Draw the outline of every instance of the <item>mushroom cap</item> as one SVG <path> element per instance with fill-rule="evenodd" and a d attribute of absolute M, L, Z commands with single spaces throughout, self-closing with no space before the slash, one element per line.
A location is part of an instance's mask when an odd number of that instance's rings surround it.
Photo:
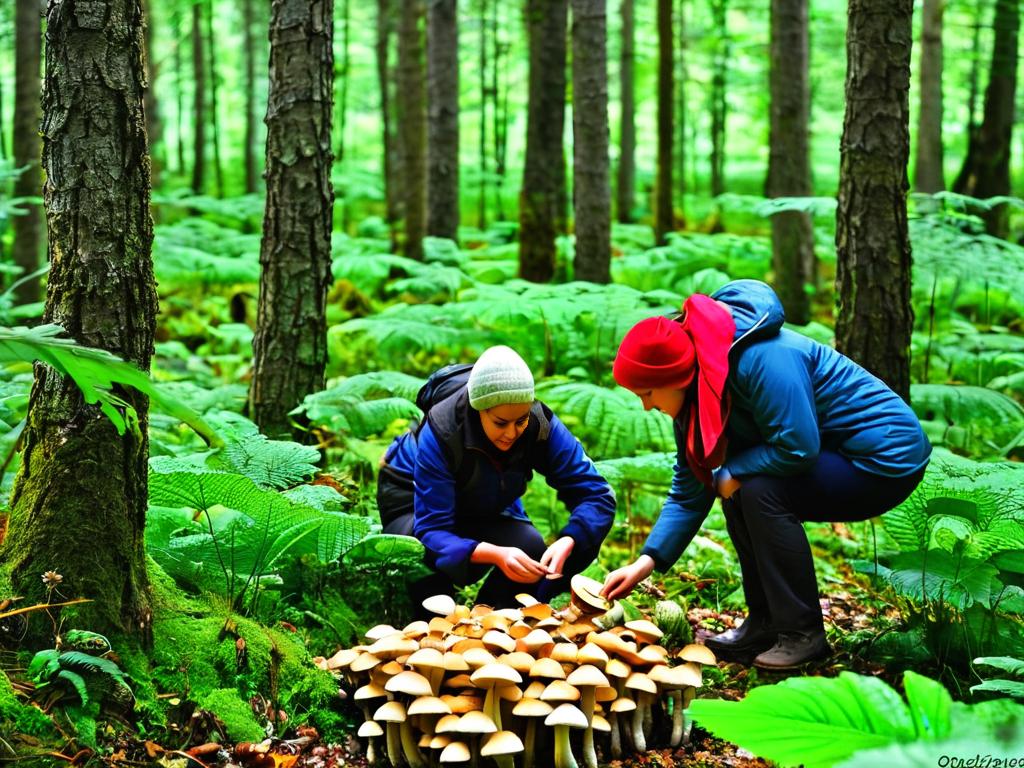
<path fill-rule="evenodd" d="M 481 711 L 474 710 L 466 713 L 461 716 L 457 725 L 453 730 L 460 733 L 473 733 L 478 734 L 491 733 L 495 733 L 497 729 L 496 725 L 492 719 Z"/>
<path fill-rule="evenodd" d="M 523 697 L 515 706 L 512 711 L 513 715 L 520 717 L 535 717 L 546 716 L 553 711 L 552 705 L 538 699 Z"/>
<path fill-rule="evenodd" d="M 577 668 L 570 673 L 566 679 L 567 683 L 575 687 L 588 686 L 608 686 L 609 682 L 606 676 L 596 667 L 592 665 L 586 664 Z"/>
<path fill-rule="evenodd" d="M 443 654 L 444 662 L 444 668 L 448 671 L 461 672 L 469 670 L 469 666 L 462 655 L 451 651 L 448 651 Z"/>
<path fill-rule="evenodd" d="M 432 714 L 452 714 L 452 709 L 446 702 L 439 698 L 431 696 L 422 696 L 417 698 L 409 704 L 407 711 L 407 715 Z"/>
<path fill-rule="evenodd" d="M 589 612 L 605 612 L 611 608 L 611 603 L 600 595 L 604 584 L 581 574 L 578 574 L 572 577 L 570 584 L 573 597 L 594 610 Z"/>
<path fill-rule="evenodd" d="M 395 693 L 402 693 L 417 697 L 428 696 L 432 696 L 432 689 L 429 680 L 424 676 L 414 671 L 403 671 L 388 680 L 385 686 L 385 690 Z"/>
<path fill-rule="evenodd" d="M 379 721 L 400 723 L 405 721 L 407 716 L 405 707 L 400 701 L 388 701 L 379 707 L 374 714 L 373 719 Z"/>
<path fill-rule="evenodd" d="M 575 661 L 580 664 L 592 664 L 600 668 L 604 668 L 609 661 L 609 657 L 606 651 L 596 644 L 588 642 L 579 648 Z"/>
<path fill-rule="evenodd" d="M 438 650 L 433 648 L 421 648 L 414 652 L 407 658 L 405 663 L 409 666 L 414 667 L 420 667 L 430 669 L 441 669 L 445 668 L 444 659 L 444 654 Z"/>
<path fill-rule="evenodd" d="M 498 685 L 495 690 L 495 693 L 498 699 L 507 701 L 516 702 L 522 698 L 523 694 L 521 689 L 515 684 L 509 684 L 507 685 Z"/>
<path fill-rule="evenodd" d="M 402 634 L 407 637 L 412 638 L 416 638 L 421 637 L 429 632 L 429 624 L 425 621 L 420 620 L 418 621 L 414 621 L 407 625 L 402 630 Z"/>
<path fill-rule="evenodd" d="M 522 644 L 524 651 L 537 655 L 542 649 L 553 647 L 555 641 L 548 632 L 542 629 L 534 629 L 529 634 L 517 641 L 517 645 Z"/>
<path fill-rule="evenodd" d="M 668 654 L 668 650 L 662 646 L 653 644 L 645 645 L 637 655 L 647 663 L 654 665 L 660 665 L 665 664 Z"/>
<path fill-rule="evenodd" d="M 436 734 L 441 734 L 454 732 L 460 720 L 460 715 L 452 713 L 454 714 L 442 716 L 435 724 L 434 730 Z"/>
<path fill-rule="evenodd" d="M 400 634 L 400 630 L 388 624 L 381 624 L 371 628 L 364 633 L 364 637 L 372 641 L 376 641 L 388 636 L 396 634 Z"/>
<path fill-rule="evenodd" d="M 568 726 L 572 728 L 588 728 L 588 723 L 587 718 L 581 710 L 572 704 L 563 703 L 553 710 L 545 719 L 544 724 L 550 726 L 555 726 L 559 725 Z"/>
<path fill-rule="evenodd" d="M 546 619 L 552 616 L 553 610 L 549 604 L 539 602 L 529 606 L 525 606 L 521 609 L 522 615 L 526 618 L 538 621 Z"/>
<path fill-rule="evenodd" d="M 444 635 L 450 632 L 453 628 L 453 624 L 445 618 L 440 616 L 434 616 L 428 623 L 428 630 L 431 635 Z"/>
<path fill-rule="evenodd" d="M 530 678 L 540 678 L 565 680 L 565 673 L 560 663 L 554 659 L 549 657 L 545 657 L 536 660 L 532 665 L 529 671 Z"/>
<path fill-rule="evenodd" d="M 341 649 L 328 659 L 326 659 L 326 664 L 324 668 L 330 670 L 347 668 L 355 659 L 359 657 L 360 652 L 350 649 Z"/>
<path fill-rule="evenodd" d="M 626 688 L 652 694 L 657 693 L 657 685 L 648 675 L 638 672 L 633 672 L 627 679 L 625 684 Z"/>
<path fill-rule="evenodd" d="M 568 642 L 561 642 L 555 644 L 551 651 L 550 656 L 554 661 L 574 664 L 578 662 L 579 649 L 574 643 Z"/>
<path fill-rule="evenodd" d="M 615 713 L 621 713 L 633 711 L 637 708 L 636 702 L 631 698 L 623 696 L 613 701 L 610 707 L 611 711 Z"/>
<path fill-rule="evenodd" d="M 699 688 L 702 684 L 702 675 L 699 665 L 691 662 L 679 666 L 670 668 L 666 666 L 655 667 L 648 675 L 664 688 L 673 690 L 688 687 Z"/>
<path fill-rule="evenodd" d="M 445 687 L 453 689 L 473 688 L 473 684 L 469 674 L 461 673 L 450 678 L 444 683 Z"/>
<path fill-rule="evenodd" d="M 462 653 L 463 658 L 471 669 L 476 669 L 496 662 L 494 655 L 484 648 L 477 648 L 473 647 Z"/>
<path fill-rule="evenodd" d="M 546 687 L 546 685 L 543 681 L 537 680 L 528 685 L 524 692 L 524 697 L 539 699 L 543 691 Z"/>
<path fill-rule="evenodd" d="M 510 653 L 514 651 L 516 647 L 516 642 L 514 638 L 502 631 L 491 629 L 486 632 L 482 638 L 485 645 L 492 648 L 498 648 L 506 653 Z"/>
<path fill-rule="evenodd" d="M 471 753 L 467 744 L 460 741 L 450 741 L 441 752 L 439 759 L 440 763 L 451 763 L 468 762 L 471 758 Z"/>
<path fill-rule="evenodd" d="M 595 692 L 595 701 L 599 703 L 604 703 L 613 701 L 618 697 L 618 693 L 615 688 L 608 686 L 599 686 Z"/>
<path fill-rule="evenodd" d="M 380 664 L 380 659 L 374 655 L 368 652 L 362 652 L 349 666 L 350 671 L 357 673 L 367 671 Z"/>
<path fill-rule="evenodd" d="M 581 695 L 580 691 L 563 680 L 555 680 L 546 686 L 540 698 L 544 701 L 552 701 L 556 702 L 571 701 L 576 701 L 580 699 Z"/>
<path fill-rule="evenodd" d="M 430 748 L 437 750 L 442 749 L 452 742 L 452 737 L 445 734 L 435 734 L 430 742 Z"/>
<path fill-rule="evenodd" d="M 486 757 L 514 754 L 524 751 L 524 746 L 518 735 L 510 731 L 502 730 L 488 736 L 484 742 L 480 752 L 481 756 Z"/>
<path fill-rule="evenodd" d="M 518 593 L 515 597 L 516 601 L 521 605 L 525 607 L 538 604 L 540 600 L 528 593 Z"/>
<path fill-rule="evenodd" d="M 700 644 L 688 644 L 681 649 L 676 657 L 687 661 L 707 665 L 713 665 L 717 664 L 717 660 L 713 652 L 705 646 Z"/>
<path fill-rule="evenodd" d="M 432 738 L 432 734 L 425 732 L 420 736 L 417 746 L 422 749 L 428 749 Z"/>
<path fill-rule="evenodd" d="M 444 617 L 448 616 L 456 612 L 456 605 L 454 600 L 450 595 L 440 594 L 426 598 L 422 602 L 422 606 L 428 611 Z"/>
<path fill-rule="evenodd" d="M 378 722 L 373 720 L 363 721 L 357 732 L 357 735 L 362 738 L 367 738 L 381 736 L 383 733 L 383 729 Z"/>
<path fill-rule="evenodd" d="M 612 677 L 623 679 L 627 678 L 632 671 L 630 667 L 622 660 L 613 658 L 608 661 L 604 669 L 605 674 Z"/>
<path fill-rule="evenodd" d="M 532 630 L 532 626 L 521 620 L 519 620 L 510 625 L 507 631 L 510 636 L 517 640 L 521 639 L 528 635 Z"/>
<path fill-rule="evenodd" d="M 631 621 L 625 623 L 625 627 L 635 633 L 645 641 L 649 643 L 660 639 L 664 636 L 664 632 L 660 629 L 651 621 L 643 619 Z"/>
<path fill-rule="evenodd" d="M 355 691 L 354 696 L 354 701 L 362 701 L 386 696 L 387 692 L 385 688 L 375 683 L 368 683 Z"/>
<path fill-rule="evenodd" d="M 445 695 L 440 697 L 443 702 L 448 706 L 450 711 L 454 714 L 463 714 L 470 711 L 482 709 L 482 704 L 481 700 L 473 696 L 461 695 L 455 696 L 449 695 Z"/>
<path fill-rule="evenodd" d="M 602 715 L 594 714 L 591 720 L 591 726 L 595 731 L 604 732 L 611 732 L 611 726 L 608 720 L 604 717 Z"/>
<path fill-rule="evenodd" d="M 483 628 L 488 631 L 495 630 L 506 634 L 508 629 L 513 622 L 509 617 L 501 613 L 495 612 L 482 617 L 481 616 L 480 623 Z"/>
<path fill-rule="evenodd" d="M 380 639 L 368 648 L 368 652 L 381 659 L 393 659 L 402 655 L 407 655 L 412 653 L 419 649 L 419 644 L 413 639 L 404 637 L 400 632 Z"/>
<path fill-rule="evenodd" d="M 517 684 L 522 682 L 522 676 L 513 668 L 504 664 L 494 663 L 489 663 L 481 667 L 471 674 L 471 679 L 474 684 L 479 687 L 512 683 Z"/>
<path fill-rule="evenodd" d="M 521 673 L 529 673 L 536 660 L 528 653 L 515 651 L 500 656 L 497 661 L 510 667 Z"/>

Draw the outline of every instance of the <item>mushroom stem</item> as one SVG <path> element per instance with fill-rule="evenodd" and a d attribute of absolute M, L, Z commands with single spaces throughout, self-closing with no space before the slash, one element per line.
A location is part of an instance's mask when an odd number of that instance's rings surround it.
<path fill-rule="evenodd" d="M 583 735 L 583 760 L 586 768 L 598 768 L 598 764 L 594 742 L 593 719 L 593 713 L 596 695 L 596 686 L 582 686 L 581 709 L 587 720 L 587 726 Z"/>
<path fill-rule="evenodd" d="M 487 690 L 483 710 L 484 714 L 491 718 L 495 725 L 498 731 L 503 729 L 501 721 L 500 706 L 500 699 L 496 694 L 496 686 L 492 685 Z"/>
<path fill-rule="evenodd" d="M 419 750 L 416 737 L 411 726 L 410 718 L 408 718 L 400 724 L 400 737 L 405 757 L 411 768 L 428 768 Z"/>
<path fill-rule="evenodd" d="M 682 744 L 690 744 L 690 738 L 693 722 L 692 718 L 685 718 L 685 711 L 696 695 L 697 689 L 693 687 L 689 687 L 682 694 L 682 703 L 681 708 L 684 712 L 685 723 L 684 723 Z"/>
<path fill-rule="evenodd" d="M 611 728 L 610 735 L 610 748 L 611 754 L 614 759 L 619 759 L 622 755 L 621 741 L 619 729 L 619 717 L 617 713 L 611 712 L 609 720 Z"/>
<path fill-rule="evenodd" d="M 670 746 L 674 747 L 678 747 L 682 741 L 684 721 L 683 712 L 683 695 L 680 689 L 670 691 L 669 696 L 672 703 L 672 728 L 670 740 Z"/>
<path fill-rule="evenodd" d="M 645 739 L 649 738 L 653 728 L 653 695 L 646 693 L 642 693 L 640 697 L 642 704 L 638 709 L 642 709 L 643 713 L 642 726 Z"/>
<path fill-rule="evenodd" d="M 572 752 L 570 742 L 568 725 L 555 725 L 555 764 L 556 768 L 579 768 Z"/>
<path fill-rule="evenodd" d="M 644 695 L 637 696 L 637 707 L 633 711 L 631 733 L 631 739 L 636 752 L 641 753 L 647 751 L 647 745 L 643 729 L 644 711 Z"/>
<path fill-rule="evenodd" d="M 524 768 L 533 768 L 534 762 L 534 754 L 536 727 L 536 717 L 525 718 L 527 721 L 525 736 L 524 763 Z"/>
<path fill-rule="evenodd" d="M 392 722 L 386 722 L 386 740 L 388 759 L 391 765 L 396 767 L 404 765 L 404 760 L 402 756 L 402 749 L 398 723 Z"/>

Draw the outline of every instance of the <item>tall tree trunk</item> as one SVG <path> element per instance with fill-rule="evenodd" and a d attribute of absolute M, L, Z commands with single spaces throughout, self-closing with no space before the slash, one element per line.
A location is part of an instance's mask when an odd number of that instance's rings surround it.
<path fill-rule="evenodd" d="M 256 153 L 256 133 L 257 129 L 256 114 L 256 87 L 255 74 L 256 44 L 253 30 L 254 22 L 254 0 L 242 0 L 244 60 L 245 107 L 244 126 L 244 146 L 243 151 L 245 175 L 245 193 L 256 194 L 258 187 L 258 171 Z"/>
<path fill-rule="evenodd" d="M 213 22 L 215 13 L 214 0 L 208 0 L 207 19 L 207 45 L 210 86 L 210 115 L 212 132 L 214 171 L 217 195 L 219 198 L 224 196 L 223 167 L 221 160 L 218 107 L 218 86 L 219 78 L 216 64 L 217 60 Z"/>
<path fill-rule="evenodd" d="M 419 260 L 423 258 L 423 241 L 426 225 L 426 188 L 427 184 L 426 151 L 426 108 L 421 21 L 423 8 L 420 0 L 402 0 L 399 36 L 398 106 L 402 153 L 405 234 L 404 253 L 407 257 Z"/>
<path fill-rule="evenodd" d="M 566 40 L 568 0 L 526 0 L 526 15 L 529 43 L 529 88 L 525 160 L 520 198 L 519 239 L 519 276 L 533 282 L 549 282 L 554 275 L 556 255 L 555 239 L 565 215 L 565 168 L 563 143 L 566 79 Z"/>
<path fill-rule="evenodd" d="M 40 126 L 41 117 L 40 110 L 41 24 L 40 7 L 37 3 L 25 0 L 15 3 L 15 91 L 12 150 L 15 168 L 25 168 L 14 181 L 14 197 L 38 197 L 42 190 Z M 38 205 L 28 204 L 23 215 L 13 217 L 13 262 L 27 275 L 39 270 L 42 239 L 42 215 Z M 21 283 L 15 291 L 16 302 L 20 304 L 38 301 L 41 297 L 38 277 Z"/>
<path fill-rule="evenodd" d="M 143 9 L 145 21 L 144 38 L 147 84 L 144 93 L 144 105 L 146 121 L 147 137 L 151 161 L 151 186 L 159 186 L 162 172 L 165 164 L 164 159 L 166 154 L 163 137 L 163 123 L 161 117 L 160 104 L 156 96 L 156 83 L 158 75 L 158 65 L 151 53 L 153 49 L 152 44 L 155 22 L 152 10 L 153 5 L 152 0 L 144 0 Z"/>
<path fill-rule="evenodd" d="M 911 249 L 908 233 L 906 198 L 908 189 L 909 129 L 909 93 L 913 0 L 849 0 L 847 44 L 846 110 L 841 146 L 841 161 L 836 233 L 838 314 L 836 326 L 837 348 L 886 382 L 905 399 L 909 398 L 909 349 L 913 318 L 911 299 Z"/>
<path fill-rule="evenodd" d="M 1019 12 L 1019 0 L 997 0 L 994 15 L 995 42 L 993 48 L 989 81 L 985 92 L 984 113 L 981 125 L 970 134 L 966 158 L 954 187 L 955 192 L 979 198 L 1010 195 L 1010 155 L 1015 103 L 1018 37 L 1020 23 Z M 1008 214 L 1006 205 L 1002 204 L 980 213 L 985 220 L 987 232 L 995 236 L 1005 238 L 1008 233 Z"/>
<path fill-rule="evenodd" d="M 487 77 L 488 69 L 488 31 L 487 16 L 489 8 L 489 0 L 480 0 L 479 77 L 479 89 L 480 109 L 478 146 L 479 166 L 478 170 L 479 178 L 477 225 L 480 229 L 486 228 L 487 223 L 486 206 L 487 184 L 487 123 L 488 89 Z"/>
<path fill-rule="evenodd" d="M 679 202 L 683 220 L 685 220 L 685 198 L 687 187 L 686 173 L 687 169 L 687 145 L 688 141 L 687 126 L 688 99 L 687 88 L 688 77 L 687 52 L 689 45 L 686 20 L 686 0 L 679 0 L 678 11 L 678 25 L 679 29 L 678 42 L 678 85 L 677 89 L 678 107 L 676 111 L 676 126 L 677 136 L 675 156 L 676 167 L 675 180 L 675 194 Z"/>
<path fill-rule="evenodd" d="M 427 66 L 429 117 L 428 124 L 428 207 L 427 234 L 457 240 L 459 221 L 459 84 L 458 71 L 457 0 L 435 0 L 428 5 L 427 38 Z"/>
<path fill-rule="evenodd" d="M 672 200 L 673 186 L 673 143 L 674 133 L 673 118 L 674 96 L 672 0 L 657 0 L 658 51 L 657 122 L 657 169 L 655 189 L 655 239 L 657 245 L 665 245 L 667 233 L 673 230 L 673 204 Z"/>
<path fill-rule="evenodd" d="M 765 197 L 804 197 L 811 195 L 811 183 L 808 141 L 810 98 L 808 72 L 808 0 L 771 0 L 770 144 Z M 773 264 L 776 287 L 789 321 L 805 325 L 810 319 L 810 304 L 805 285 L 814 282 L 806 267 L 814 260 L 814 233 L 810 215 L 800 211 L 786 211 L 771 216 Z"/>
<path fill-rule="evenodd" d="M 182 18 L 176 6 L 172 16 L 172 26 L 174 35 L 173 64 L 175 71 L 175 88 L 176 92 L 175 127 L 177 167 L 176 172 L 183 177 L 186 172 L 185 149 L 185 142 L 183 136 L 184 96 L 184 67 L 182 57 L 183 34 L 181 29 L 182 25 Z"/>
<path fill-rule="evenodd" d="M 402 218 L 401 175 L 401 152 L 392 108 L 391 87 L 392 81 L 389 52 L 394 16 L 394 5 L 399 0 L 378 0 L 377 33 L 375 48 L 383 138 L 382 171 L 385 192 L 386 220 L 392 227 Z"/>
<path fill-rule="evenodd" d="M 572 0 L 572 46 L 574 163 L 573 168 L 575 248 L 574 271 L 575 279 L 601 283 L 610 283 L 610 236 L 609 145 L 606 43 L 607 39 L 605 0 Z"/>
<path fill-rule="evenodd" d="M 152 353 L 157 301 L 151 256 L 150 185 L 143 106 L 143 20 L 140 0 L 64 1 L 49 4 L 46 35 L 43 137 L 44 199 L 48 222 L 50 270 L 44 322 L 61 324 L 76 342 L 112 351 L 148 372 Z M 118 630 L 148 638 L 151 632 L 150 588 L 146 571 L 143 535 L 147 504 L 148 400 L 134 391 L 117 391 L 138 413 L 138 426 L 121 436 L 96 405 L 86 405 L 74 383 L 39 363 L 30 399 L 21 468 L 12 496 L 8 534 L 0 550 L 0 562 L 11 568 L 13 586 L 29 605 L 44 595 L 40 574 L 53 569 L 62 573 L 64 594 L 93 599 L 77 615 L 85 627 L 102 632 Z M 97 126 L 103 126 L 103 141 L 96 141 Z"/>
<path fill-rule="evenodd" d="M 635 182 L 635 144 L 634 53 L 634 0 L 621 0 L 621 38 L 619 75 L 620 81 L 620 146 L 616 189 L 617 193 L 617 217 L 619 222 L 628 223 L 633 222 L 633 214 Z"/>
<path fill-rule="evenodd" d="M 714 27 L 715 43 L 712 66 L 710 99 L 711 97 L 711 196 L 716 197 L 724 193 L 725 189 L 724 169 L 727 110 L 726 95 L 729 49 L 727 25 L 727 0 L 710 0 Z"/>
<path fill-rule="evenodd" d="M 351 66 L 351 23 L 350 0 L 342 0 L 341 8 L 342 30 L 342 57 L 339 72 L 340 78 L 340 94 L 337 106 L 338 122 L 338 142 L 335 156 L 338 163 L 345 161 L 349 78 Z"/>
<path fill-rule="evenodd" d="M 499 34 L 499 15 L 505 6 L 496 2 L 491 19 L 492 61 L 491 73 L 492 121 L 492 133 L 494 145 L 495 213 L 497 220 L 505 220 L 504 202 L 503 198 L 507 155 L 508 95 L 507 81 L 503 89 L 500 75 L 508 70 L 506 63 L 508 48 L 508 41 L 502 41 Z"/>
<path fill-rule="evenodd" d="M 943 152 L 942 129 L 943 107 L 942 77 L 943 67 L 943 13 L 946 0 L 923 0 L 920 64 L 920 93 L 914 185 L 916 191 L 924 193 L 934 193 L 945 189 L 943 174 Z"/>
<path fill-rule="evenodd" d="M 201 195 L 205 190 L 205 158 L 206 128 L 205 97 L 205 73 L 203 47 L 202 18 L 202 4 L 196 1 L 192 8 L 192 31 L 191 35 L 193 74 L 193 119 L 194 123 L 193 142 L 193 163 L 191 187 L 194 194 Z"/>
<path fill-rule="evenodd" d="M 273 0 L 271 11 L 266 166 L 267 191 L 260 259 L 261 273 L 257 329 L 253 344 L 254 360 L 250 399 L 251 416 L 266 435 L 279 436 L 291 433 L 288 414 L 305 396 L 323 388 L 327 356 L 326 299 L 331 280 L 331 245 L 333 192 L 331 187 L 333 82 L 333 0 Z"/>

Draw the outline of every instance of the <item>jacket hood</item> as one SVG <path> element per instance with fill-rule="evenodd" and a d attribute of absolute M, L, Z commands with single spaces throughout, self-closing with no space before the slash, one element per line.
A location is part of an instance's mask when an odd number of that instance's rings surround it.
<path fill-rule="evenodd" d="M 712 298 L 729 306 L 736 328 L 733 347 L 777 335 L 785 321 L 784 309 L 775 291 L 768 285 L 760 281 L 751 279 L 742 279 L 730 282 L 711 295 Z"/>

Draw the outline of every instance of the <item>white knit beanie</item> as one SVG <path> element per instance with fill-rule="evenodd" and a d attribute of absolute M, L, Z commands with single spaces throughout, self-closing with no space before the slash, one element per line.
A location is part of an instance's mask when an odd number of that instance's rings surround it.
<path fill-rule="evenodd" d="M 468 394 L 471 407 L 479 411 L 486 410 L 499 405 L 519 403 L 532 403 L 534 399 L 534 380 L 531 371 L 520 355 L 508 346 L 498 345 L 487 349 L 474 364 L 468 382 Z"/>

